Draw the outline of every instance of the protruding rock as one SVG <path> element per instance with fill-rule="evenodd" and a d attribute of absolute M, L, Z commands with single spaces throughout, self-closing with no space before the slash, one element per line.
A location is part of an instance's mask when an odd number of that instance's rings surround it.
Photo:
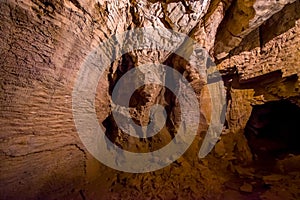
<path fill-rule="evenodd" d="M 252 185 L 248 183 L 244 183 L 240 188 L 240 191 L 249 193 L 253 192 L 253 186 Z"/>

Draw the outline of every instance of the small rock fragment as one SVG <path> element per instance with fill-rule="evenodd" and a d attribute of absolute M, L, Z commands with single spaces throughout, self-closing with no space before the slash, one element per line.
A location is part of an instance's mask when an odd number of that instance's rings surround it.
<path fill-rule="evenodd" d="M 253 191 L 253 186 L 252 185 L 248 183 L 244 183 L 240 188 L 240 191 L 250 193 Z"/>
<path fill-rule="evenodd" d="M 271 174 L 273 175 L 263 176 L 263 180 L 265 183 L 266 184 L 271 184 L 275 182 L 282 181 L 280 180 L 284 179 L 284 176 L 276 174 Z"/>
<path fill-rule="evenodd" d="M 215 147 L 215 152 L 218 157 L 222 157 L 226 152 L 225 146 L 222 140 L 218 142 Z"/>

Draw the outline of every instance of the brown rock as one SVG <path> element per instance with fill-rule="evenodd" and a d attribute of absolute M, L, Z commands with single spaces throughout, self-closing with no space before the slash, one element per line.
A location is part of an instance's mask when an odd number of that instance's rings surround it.
<path fill-rule="evenodd" d="M 274 182 L 278 182 L 283 180 L 285 177 L 286 176 L 275 174 L 271 174 L 273 175 L 263 176 L 263 180 L 265 183 L 266 184 L 273 184 Z"/>
<path fill-rule="evenodd" d="M 223 191 L 223 183 L 232 177 L 254 177 L 254 170 L 240 165 L 252 163 L 252 155 L 243 131 L 251 115 L 253 105 L 262 105 L 270 101 L 287 100 L 300 106 L 299 60 L 300 32 L 299 1 L 288 0 L 270 1 L 192 0 L 177 1 L 173 0 L 162 1 L 152 0 L 114 0 L 110 1 L 102 0 L 25 0 L 19 1 L 1 0 L 0 5 L 0 170 L 0 199 L 69 199 L 73 198 L 89 199 L 157 199 L 161 198 L 188 199 L 218 199 L 224 193 L 224 199 L 243 199 L 243 195 L 236 191 Z M 175 134 L 165 127 L 162 134 L 150 141 L 126 136 L 115 126 L 111 117 L 111 90 L 122 75 L 132 68 L 151 62 L 169 65 L 179 71 L 191 81 L 201 105 L 201 127 L 196 139 L 183 157 L 169 166 L 156 172 L 137 174 L 118 172 L 103 165 L 89 154 L 78 137 L 72 113 L 72 93 L 77 74 L 88 53 L 113 34 L 136 28 L 148 26 L 160 27 L 165 30 L 170 29 L 189 35 L 202 45 L 215 58 L 220 59 L 217 65 L 223 76 L 228 96 L 228 105 L 226 115 L 226 126 L 228 140 L 221 139 L 215 148 L 215 154 L 209 154 L 202 162 L 198 157 L 198 151 L 211 119 L 211 98 L 206 86 L 206 80 L 192 70 L 190 63 L 167 52 L 152 52 L 145 50 L 130 52 L 113 62 L 99 82 L 95 100 L 97 117 L 100 125 L 106 126 L 110 139 L 127 150 L 146 152 L 158 149 L 169 142 Z M 149 120 L 148 114 L 151 106 L 157 102 L 169 107 L 169 127 L 175 127 L 179 122 L 180 107 L 174 96 L 160 87 L 149 85 L 137 90 L 132 99 L 132 118 L 138 124 L 147 124 Z M 277 163 L 284 173 L 299 171 L 299 156 L 282 159 Z M 284 196 L 299 197 L 298 178 L 287 181 L 288 186 L 282 184 L 281 200 Z M 291 177 L 277 175 L 263 176 L 265 184 L 274 184 Z M 252 193 L 253 187 L 246 183 L 239 190 Z M 276 188 L 267 192 L 269 197 L 276 197 Z M 220 165 L 220 157 L 230 160 Z M 130 83 L 124 82 L 125 89 Z"/>
<path fill-rule="evenodd" d="M 245 183 L 240 187 L 240 191 L 250 193 L 254 192 L 253 191 L 253 186 L 251 184 Z"/>
<path fill-rule="evenodd" d="M 226 151 L 223 141 L 221 141 L 223 140 L 219 141 L 216 145 L 214 150 L 218 157 L 219 157 L 223 156 L 226 152 Z"/>

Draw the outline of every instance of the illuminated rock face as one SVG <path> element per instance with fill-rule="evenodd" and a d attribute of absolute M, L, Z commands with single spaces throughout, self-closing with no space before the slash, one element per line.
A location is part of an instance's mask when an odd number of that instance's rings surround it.
<path fill-rule="evenodd" d="M 138 1 L 54 0 L 27 0 L 21 1 L 5 0 L 0 2 L 0 106 L 0 151 L 0 199 L 53 199 L 57 198 L 116 199 L 140 199 L 151 198 L 174 199 L 213 199 L 262 198 L 299 199 L 299 155 L 280 155 L 274 168 L 268 168 L 269 172 L 260 176 L 261 166 L 255 169 L 256 157 L 255 152 L 264 147 L 264 141 L 248 135 L 244 136 L 244 129 L 262 125 L 252 118 L 258 115 L 256 107 L 267 105 L 271 102 L 284 100 L 296 106 L 300 107 L 300 2 L 292 0 L 286 1 L 237 0 L 161 1 L 149 0 Z M 170 29 L 189 35 L 208 51 L 222 74 L 226 88 L 228 103 L 223 133 L 215 148 L 206 158 L 199 160 L 197 156 L 202 140 L 210 121 L 210 99 L 204 80 L 192 71 L 189 63 L 178 57 L 163 51 L 136 51 L 130 52 L 117 59 L 109 68 L 105 77 L 100 80 L 95 101 L 98 120 L 107 130 L 106 134 L 114 142 L 123 148 L 136 152 L 145 152 L 161 148 L 170 141 L 173 136 L 169 131 L 177 125 L 180 109 L 172 93 L 156 85 L 149 85 L 136 91 L 131 99 L 133 120 L 138 124 L 149 124 L 148 112 L 154 103 L 166 104 L 169 117 L 165 130 L 151 141 L 124 137 L 112 119 L 110 103 L 112 89 L 121 76 L 130 69 L 149 62 L 163 63 L 176 69 L 186 77 L 192 84 L 200 102 L 201 120 L 199 135 L 188 151 L 177 161 L 165 168 L 151 173 L 137 174 L 118 172 L 101 164 L 89 154 L 78 137 L 72 114 L 72 93 L 77 74 L 88 53 L 100 43 L 114 34 L 139 27 L 150 26 Z M 247 194 L 238 191 L 245 185 L 252 189 Z M 292 150 L 289 154 L 296 154 L 298 150 Z M 284 187 L 285 192 L 277 192 Z M 262 184 L 268 184 L 268 190 Z M 286 184 L 282 186 L 283 179 Z"/>

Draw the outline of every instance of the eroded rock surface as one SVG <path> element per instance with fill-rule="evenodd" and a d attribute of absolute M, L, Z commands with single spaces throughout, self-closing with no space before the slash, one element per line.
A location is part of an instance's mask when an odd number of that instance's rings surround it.
<path fill-rule="evenodd" d="M 0 5 L 0 103 L 1 107 L 0 116 L 0 199 L 7 199 L 142 199 L 276 199 L 300 199 L 299 156 L 294 152 L 286 152 L 278 157 L 266 171 L 260 170 L 265 166 L 257 166 L 257 156 L 244 133 L 245 128 L 252 127 L 254 144 L 257 131 L 264 123 L 256 123 L 250 116 L 261 116 L 253 113 L 253 106 L 264 105 L 269 102 L 285 100 L 300 107 L 300 2 L 296 0 L 265 1 L 259 0 L 240 1 L 221 0 L 168 0 L 164 1 L 148 0 L 137 1 L 115 0 L 111 1 L 93 0 L 25 0 L 21 1 L 9 0 L 1 0 Z M 188 35 L 199 43 L 210 54 L 222 74 L 227 95 L 226 121 L 220 140 L 213 151 L 203 159 L 198 159 L 198 152 L 210 122 L 211 104 L 209 93 L 204 79 L 192 70 L 191 63 L 167 51 L 136 50 L 128 53 L 119 58 L 109 66 L 104 77 L 99 81 L 95 103 L 98 120 L 106 129 L 106 133 L 110 139 L 122 148 L 136 152 L 146 152 L 161 148 L 174 137 L 172 129 L 176 129 L 179 120 L 180 107 L 173 94 L 164 88 L 156 85 L 148 85 L 137 90 L 131 100 L 131 117 L 138 124 L 148 124 L 150 108 L 157 103 L 166 106 L 169 117 L 163 133 L 151 139 L 141 140 L 124 135 L 116 125 L 111 114 L 111 97 L 113 88 L 117 82 L 128 70 L 150 62 L 165 64 L 179 71 L 192 85 L 200 102 L 201 122 L 195 141 L 183 156 L 166 168 L 153 172 L 141 174 L 124 173 L 108 168 L 97 161 L 85 148 L 78 136 L 72 114 L 72 92 L 77 75 L 86 57 L 94 48 L 114 34 L 140 27 L 150 26 L 173 30 Z"/>

